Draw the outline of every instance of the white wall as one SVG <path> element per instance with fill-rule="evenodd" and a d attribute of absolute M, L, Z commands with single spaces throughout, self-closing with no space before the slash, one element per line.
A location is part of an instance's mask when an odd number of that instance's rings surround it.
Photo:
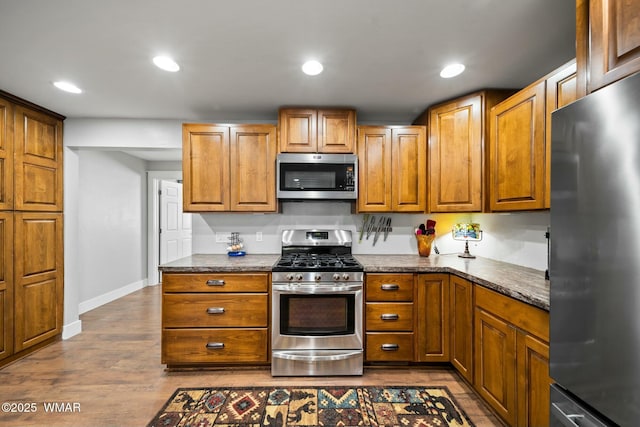
<path fill-rule="evenodd" d="M 111 119 L 76 118 L 64 120 L 64 142 L 65 146 L 77 148 L 81 147 L 86 148 L 110 149 L 119 148 L 141 148 L 158 149 L 163 148 L 180 149 L 182 144 L 182 121 L 176 120 Z"/>
<path fill-rule="evenodd" d="M 77 269 L 78 269 L 80 313 L 96 307 L 117 297 L 144 286 L 147 275 L 146 270 L 147 251 L 146 244 L 146 227 L 147 219 L 146 196 L 146 162 L 142 160 L 120 152 L 89 150 L 78 150 L 79 175 L 78 196 L 78 232 Z"/>
<path fill-rule="evenodd" d="M 453 241 L 450 231 L 455 222 L 479 222 L 483 231 L 483 241 L 470 243 L 471 253 L 540 270 L 547 269 L 546 240 L 544 234 L 549 221 L 549 212 L 529 212 L 509 214 L 388 214 L 392 219 L 393 230 L 385 242 L 381 236 L 374 247 L 373 234 L 359 242 L 359 233 L 363 219 L 363 214 L 352 215 L 350 204 L 342 202 L 284 202 L 281 214 L 207 214 L 193 215 L 193 253 L 226 253 L 226 243 L 216 243 L 216 232 L 223 236 L 233 231 L 239 231 L 248 253 L 279 253 L 281 233 L 284 228 L 343 228 L 353 231 L 354 241 L 353 253 L 384 254 L 418 254 L 413 229 L 430 218 L 436 221 L 436 244 L 442 254 L 463 252 L 465 242 Z M 256 241 L 256 232 L 263 232 L 263 242 Z"/>

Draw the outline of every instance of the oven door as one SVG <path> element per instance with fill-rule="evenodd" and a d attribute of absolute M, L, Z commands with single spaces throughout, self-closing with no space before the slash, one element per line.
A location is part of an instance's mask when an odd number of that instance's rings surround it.
<path fill-rule="evenodd" d="M 283 284 L 273 283 L 272 288 L 272 350 L 363 350 L 363 323 L 362 319 L 363 287 L 361 283 L 353 284 Z"/>

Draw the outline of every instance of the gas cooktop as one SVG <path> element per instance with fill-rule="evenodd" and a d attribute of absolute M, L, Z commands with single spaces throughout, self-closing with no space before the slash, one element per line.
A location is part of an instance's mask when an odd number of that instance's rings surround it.
<path fill-rule="evenodd" d="M 276 272 L 363 272 L 363 267 L 351 254 L 352 237 L 350 231 L 346 230 L 284 230 L 282 241 L 282 255 L 272 270 Z"/>
<path fill-rule="evenodd" d="M 363 271 L 363 266 L 350 254 L 313 253 L 297 252 L 283 254 L 274 267 L 272 271 Z"/>

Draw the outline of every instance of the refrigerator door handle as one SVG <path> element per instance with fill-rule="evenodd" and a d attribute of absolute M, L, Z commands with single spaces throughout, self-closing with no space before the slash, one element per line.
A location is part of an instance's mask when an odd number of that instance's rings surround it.
<path fill-rule="evenodd" d="M 581 425 L 580 421 L 584 420 L 584 415 L 580 414 L 568 414 L 564 413 L 556 403 L 551 403 L 551 409 L 552 413 L 555 417 L 555 419 L 561 422 L 564 426 L 569 427 L 587 427 Z"/>

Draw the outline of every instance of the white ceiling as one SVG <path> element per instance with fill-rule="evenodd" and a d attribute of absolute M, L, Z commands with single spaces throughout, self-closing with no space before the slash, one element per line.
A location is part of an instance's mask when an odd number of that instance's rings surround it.
<path fill-rule="evenodd" d="M 575 56 L 575 0 L 225 0 L 0 0 L 0 88 L 68 117 L 174 119 L 211 122 L 276 121 L 278 107 L 285 105 L 348 106 L 357 108 L 358 122 L 386 124 L 409 123 L 427 106 L 482 88 L 522 88 Z M 168 73 L 155 68 L 150 59 L 159 54 L 172 55 L 183 68 L 177 73 Z M 456 61 L 466 63 L 467 69 L 460 77 L 444 80 L 437 75 L 445 64 Z M 324 63 L 325 71 L 316 77 L 305 76 L 300 69 L 302 62 L 313 57 Z M 85 91 L 80 95 L 65 94 L 51 85 L 55 80 L 71 80 Z"/>

